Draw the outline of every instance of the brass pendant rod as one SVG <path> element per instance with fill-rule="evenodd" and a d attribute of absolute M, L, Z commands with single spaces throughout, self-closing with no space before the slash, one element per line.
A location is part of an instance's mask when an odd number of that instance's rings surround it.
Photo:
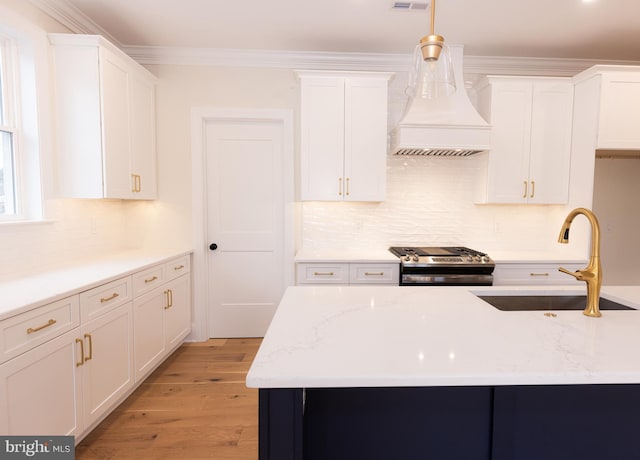
<path fill-rule="evenodd" d="M 435 35 L 435 6 L 436 0 L 431 0 L 431 7 L 430 26 L 430 33 L 431 35 Z"/>

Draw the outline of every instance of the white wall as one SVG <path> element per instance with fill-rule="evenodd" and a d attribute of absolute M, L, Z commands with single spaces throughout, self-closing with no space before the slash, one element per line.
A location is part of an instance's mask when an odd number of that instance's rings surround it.
<path fill-rule="evenodd" d="M 640 226 L 640 214 L 637 200 L 640 195 L 640 158 L 624 159 L 598 158 L 596 162 L 594 188 L 594 200 L 593 209 L 598 217 L 601 229 L 601 261 L 603 268 L 603 283 L 608 284 L 629 284 L 636 285 L 640 283 L 640 268 L 637 263 L 640 258 L 640 241 L 638 237 Z"/>

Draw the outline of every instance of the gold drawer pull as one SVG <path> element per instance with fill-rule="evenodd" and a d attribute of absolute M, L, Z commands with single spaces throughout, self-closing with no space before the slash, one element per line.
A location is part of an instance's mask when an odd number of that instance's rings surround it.
<path fill-rule="evenodd" d="M 365 276 L 383 276 L 384 274 L 384 272 L 365 272 Z"/>
<path fill-rule="evenodd" d="M 174 266 L 174 270 L 180 270 L 184 268 L 184 265 L 179 265 L 175 267 Z"/>
<path fill-rule="evenodd" d="M 92 336 L 89 334 L 85 333 L 84 336 L 85 339 L 89 338 L 89 356 L 84 358 L 84 360 L 85 362 L 91 360 L 92 358 Z"/>
<path fill-rule="evenodd" d="M 314 276 L 333 276 L 334 274 L 334 272 L 314 272 Z"/>
<path fill-rule="evenodd" d="M 544 277 L 549 276 L 549 273 L 530 273 L 530 276 L 534 277 L 536 276 L 540 276 Z"/>
<path fill-rule="evenodd" d="M 53 319 L 49 319 L 47 323 L 43 325 L 33 328 L 28 328 L 26 332 L 29 334 L 36 332 L 53 325 L 56 324 L 57 321 Z"/>
<path fill-rule="evenodd" d="M 166 310 L 172 307 L 173 305 L 172 290 L 170 289 L 165 291 L 164 292 L 164 293 L 166 297 L 166 304 L 164 308 Z"/>
<path fill-rule="evenodd" d="M 151 277 L 153 278 L 145 279 L 144 281 L 145 283 L 149 283 L 154 281 L 158 279 L 158 277 L 156 276 Z"/>
<path fill-rule="evenodd" d="M 77 338 L 76 337 L 75 342 L 80 344 L 80 361 L 77 361 L 76 363 L 77 368 L 78 367 L 84 364 L 85 360 L 84 353 L 84 341 L 81 339 Z"/>
<path fill-rule="evenodd" d="M 111 296 L 105 298 L 101 298 L 100 301 L 102 303 L 104 303 L 112 300 L 118 297 L 119 295 L 119 294 L 114 292 Z"/>

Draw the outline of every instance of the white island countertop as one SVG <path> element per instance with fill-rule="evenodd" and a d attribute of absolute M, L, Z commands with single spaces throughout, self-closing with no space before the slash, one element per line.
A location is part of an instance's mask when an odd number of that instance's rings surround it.
<path fill-rule="evenodd" d="M 299 286 L 288 288 L 275 315 L 247 377 L 247 386 L 258 388 L 366 387 L 575 384 L 640 383 L 640 311 L 603 311 L 601 318 L 586 317 L 581 311 L 554 311 L 555 316 L 539 311 L 508 312 L 499 310 L 475 296 L 474 292 L 501 293 L 508 291 L 562 292 L 584 295 L 584 282 L 569 286 L 417 287 L 393 286 Z M 602 297 L 640 309 L 640 286 L 602 287 Z"/>

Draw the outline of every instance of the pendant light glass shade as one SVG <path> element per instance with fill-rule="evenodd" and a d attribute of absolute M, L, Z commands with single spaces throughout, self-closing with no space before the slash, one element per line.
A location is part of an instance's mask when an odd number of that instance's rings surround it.
<path fill-rule="evenodd" d="M 413 67 L 409 77 L 409 85 L 411 96 L 426 99 L 433 99 L 453 94 L 456 90 L 456 85 L 451 54 L 447 45 L 441 35 L 436 35 L 434 31 L 435 17 L 435 0 L 431 0 L 431 33 L 421 39 L 420 43 L 414 48 Z"/>
<path fill-rule="evenodd" d="M 423 44 L 418 44 L 414 50 L 413 64 L 409 79 L 409 85 L 411 92 L 411 96 L 424 99 L 433 99 L 453 94 L 456 90 L 456 85 L 451 54 L 446 43 L 442 43 L 438 60 L 425 60 L 423 57 Z"/>

